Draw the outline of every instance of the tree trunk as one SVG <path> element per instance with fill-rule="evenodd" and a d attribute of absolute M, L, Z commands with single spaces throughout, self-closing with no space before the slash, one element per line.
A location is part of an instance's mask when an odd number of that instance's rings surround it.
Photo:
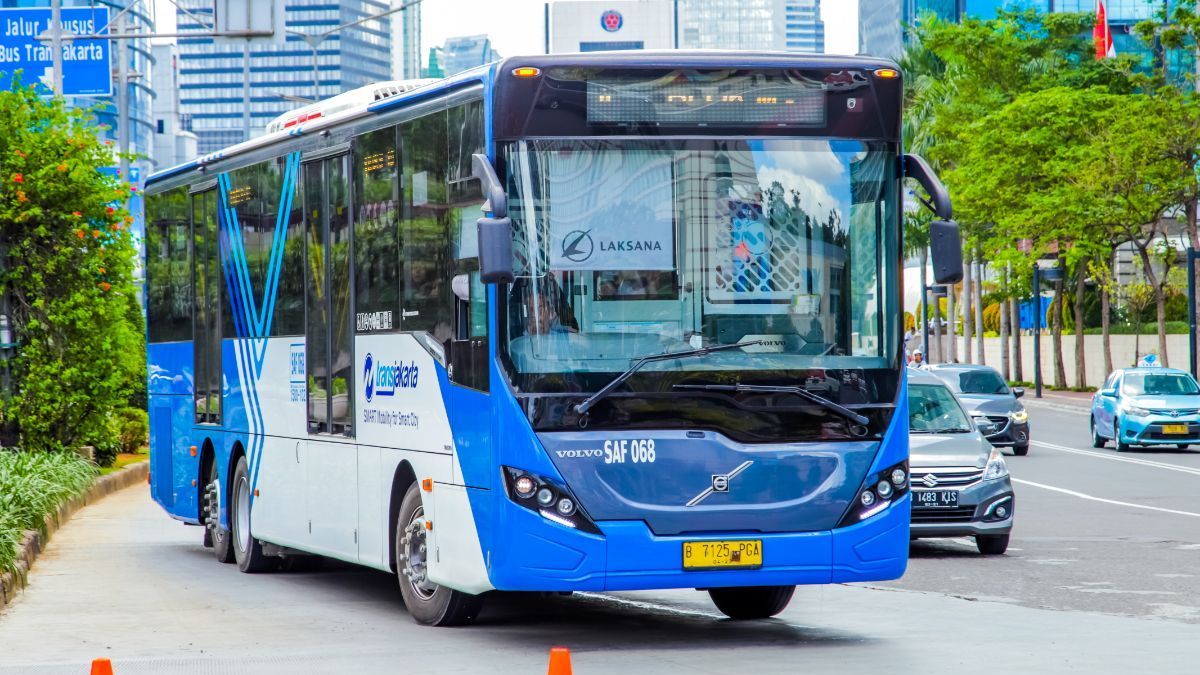
<path fill-rule="evenodd" d="M 1164 290 L 1169 270 L 1164 270 L 1162 283 L 1160 285 L 1157 273 L 1153 268 L 1146 245 L 1135 244 L 1144 267 L 1144 273 L 1153 289 L 1156 307 L 1157 328 L 1159 347 L 1158 359 L 1163 367 L 1169 367 L 1169 359 L 1166 347 L 1165 314 L 1165 294 Z M 1140 324 L 1137 331 L 1140 335 Z"/>
<path fill-rule="evenodd" d="M 1062 331 L 1063 325 L 1063 303 L 1064 281 L 1060 279 L 1054 282 L 1054 297 L 1051 307 L 1051 319 L 1053 355 L 1054 385 L 1058 390 L 1066 387 L 1065 367 L 1063 361 Z M 1059 267 L 1064 270 L 1066 269 L 1065 261 L 1061 255 L 1059 261 Z"/>
<path fill-rule="evenodd" d="M 1013 379 L 1016 381 L 1023 381 L 1023 358 L 1021 340 L 1022 333 L 1021 330 L 1019 308 L 1020 303 L 1019 299 L 1015 297 L 1011 299 L 1010 317 L 1013 327 Z"/>
<path fill-rule="evenodd" d="M 1074 305 L 1075 337 L 1075 387 L 1081 390 L 1087 386 L 1086 378 L 1084 330 L 1084 300 L 1086 288 L 1087 266 L 1087 259 L 1077 262 L 1077 272 Z"/>
<path fill-rule="evenodd" d="M 978 364 L 986 364 L 985 351 L 983 319 L 983 307 L 982 292 L 984 265 L 981 256 L 977 256 L 976 268 L 976 272 L 974 276 L 975 284 L 975 293 L 973 301 L 974 307 L 975 331 L 976 335 Z"/>
<path fill-rule="evenodd" d="M 1002 376 L 1006 381 L 1010 381 L 1009 352 L 1009 303 L 1005 300 L 1001 300 L 1000 305 L 1000 371 Z"/>
<path fill-rule="evenodd" d="M 972 272 L 972 265 L 969 260 L 964 264 L 963 295 L 962 311 L 963 319 L 963 331 L 964 341 L 963 362 L 968 363 L 973 363 L 973 344 L 972 340 L 973 334 L 971 316 L 972 318 L 972 299 L 973 295 Z"/>

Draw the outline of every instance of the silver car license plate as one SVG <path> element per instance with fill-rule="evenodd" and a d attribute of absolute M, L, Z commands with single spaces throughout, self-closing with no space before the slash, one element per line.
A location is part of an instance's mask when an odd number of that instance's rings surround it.
<path fill-rule="evenodd" d="M 922 508 L 952 508 L 958 506 L 958 498 L 959 494 L 957 490 L 935 490 L 931 491 L 915 490 L 913 492 L 914 506 Z"/>

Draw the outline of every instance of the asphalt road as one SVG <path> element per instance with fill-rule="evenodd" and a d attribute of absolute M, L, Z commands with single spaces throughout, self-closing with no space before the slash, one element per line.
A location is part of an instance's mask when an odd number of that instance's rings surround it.
<path fill-rule="evenodd" d="M 150 501 L 144 486 L 124 491 L 83 510 L 58 534 L 34 569 L 33 586 L 0 616 L 0 673 L 81 673 L 94 656 L 112 657 L 117 673 L 374 673 L 544 673 L 551 644 L 571 647 L 576 674 L 705 673 L 737 674 L 833 672 L 950 673 L 1131 672 L 1196 673 L 1200 647 L 1200 453 L 1090 451 L 1086 415 L 1030 405 L 1036 442 L 1029 456 L 1008 458 L 1018 489 L 1017 529 L 1008 556 L 984 558 L 966 541 L 917 542 L 906 578 L 891 585 L 800 587 L 789 609 L 774 620 L 740 623 L 724 621 L 701 592 L 683 591 L 552 597 L 501 594 L 492 599 L 475 627 L 436 630 L 411 623 L 390 575 L 338 564 L 317 573 L 243 575 L 199 547 L 199 531 L 171 521 Z"/>

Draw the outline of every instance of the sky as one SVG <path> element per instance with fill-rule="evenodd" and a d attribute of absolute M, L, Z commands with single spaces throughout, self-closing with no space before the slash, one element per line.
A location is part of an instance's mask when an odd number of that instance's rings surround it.
<path fill-rule="evenodd" d="M 429 47 L 441 45 L 447 37 L 486 33 L 491 37 L 494 48 L 504 56 L 542 53 L 544 45 L 544 0 L 422 0 L 422 48 L 423 58 L 427 57 Z M 823 0 L 822 13 L 826 26 L 826 48 L 828 53 L 853 54 L 857 51 L 857 2 L 853 0 Z M 175 6 L 168 0 L 154 0 L 159 32 L 174 31 Z"/>

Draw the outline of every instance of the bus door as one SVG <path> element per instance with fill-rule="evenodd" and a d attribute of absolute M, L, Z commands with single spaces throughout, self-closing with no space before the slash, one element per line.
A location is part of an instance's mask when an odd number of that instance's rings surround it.
<path fill-rule="evenodd" d="M 305 228 L 307 426 L 310 436 L 306 444 L 306 501 L 313 550 L 351 559 L 357 558 L 357 452 L 352 442 L 354 413 L 353 344 L 351 301 L 351 220 L 349 156 L 343 148 L 303 163 L 302 175 Z"/>
<path fill-rule="evenodd" d="M 221 420 L 222 368 L 221 323 L 219 293 L 222 283 L 220 268 L 215 182 L 207 183 L 191 194 L 192 214 L 192 231 L 194 240 L 193 281 L 195 292 L 193 296 L 194 366 L 193 387 L 195 423 L 220 425 Z"/>

